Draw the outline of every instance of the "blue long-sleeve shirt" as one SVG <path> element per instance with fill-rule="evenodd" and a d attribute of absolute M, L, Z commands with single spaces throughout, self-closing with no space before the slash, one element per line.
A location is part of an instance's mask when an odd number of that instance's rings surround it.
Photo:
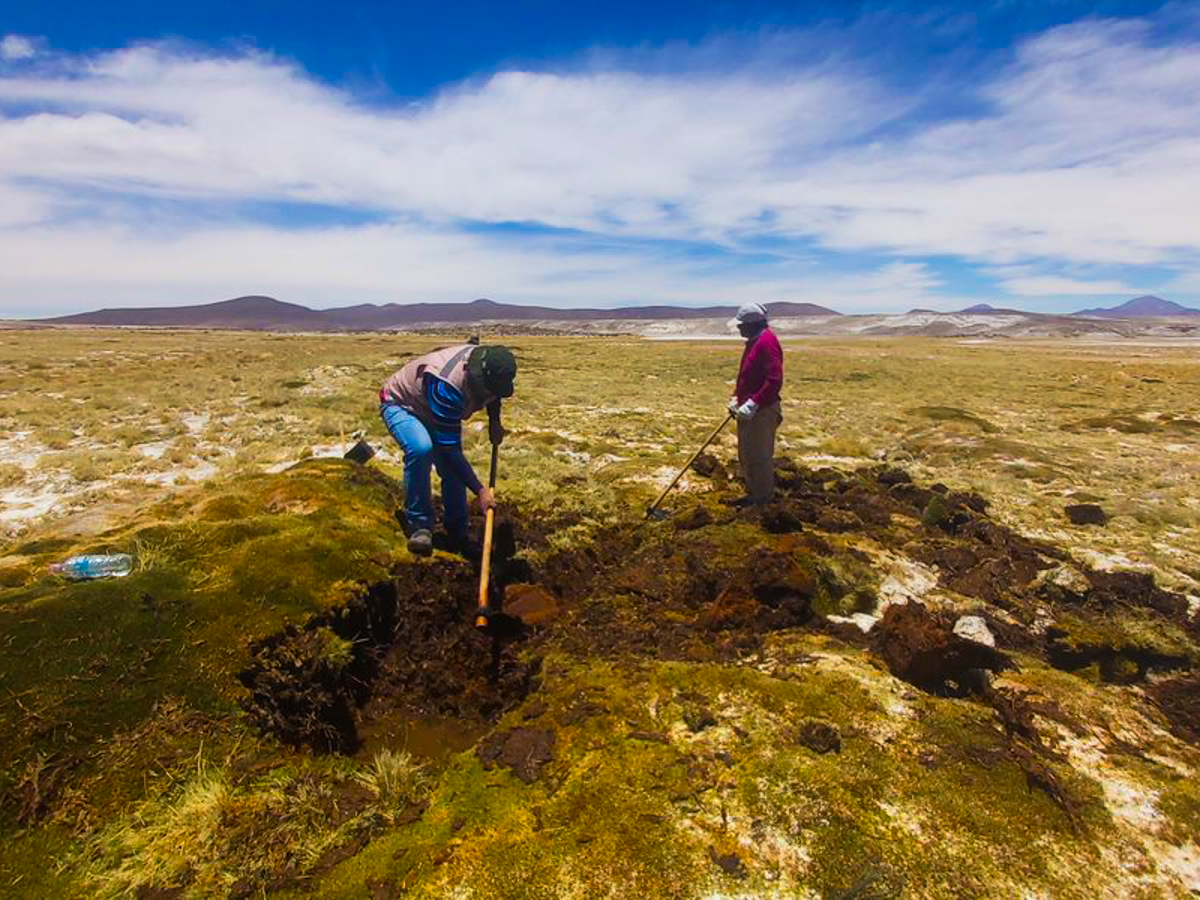
<path fill-rule="evenodd" d="M 436 450 L 443 461 L 458 478 L 475 494 L 482 489 L 482 484 L 462 450 L 462 422 L 465 400 L 461 392 L 448 383 L 426 371 L 423 377 L 423 387 L 426 400 L 433 415 L 431 435 Z"/>

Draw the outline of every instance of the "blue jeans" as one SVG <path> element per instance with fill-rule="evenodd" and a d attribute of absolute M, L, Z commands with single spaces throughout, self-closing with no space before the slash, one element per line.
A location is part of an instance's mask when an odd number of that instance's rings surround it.
<path fill-rule="evenodd" d="M 436 467 L 441 478 L 446 530 L 455 535 L 466 533 L 468 509 L 466 485 L 443 463 L 442 454 L 434 445 L 428 429 L 417 417 L 397 404 L 389 403 L 381 406 L 381 417 L 389 432 L 404 451 L 405 511 L 410 532 L 423 529 L 432 530 L 434 522 L 431 488 L 431 467 Z"/>

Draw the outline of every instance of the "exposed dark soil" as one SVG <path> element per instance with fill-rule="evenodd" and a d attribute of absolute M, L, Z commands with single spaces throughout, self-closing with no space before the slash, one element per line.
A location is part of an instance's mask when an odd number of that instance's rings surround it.
<path fill-rule="evenodd" d="M 1155 583 L 1152 575 L 1142 572 L 1123 571 L 1103 572 L 1086 569 L 1084 573 L 1091 586 L 1089 599 L 1101 607 L 1126 606 L 1150 609 L 1174 620 L 1187 620 L 1188 601 L 1184 596 L 1159 588 Z"/>
<path fill-rule="evenodd" d="M 702 453 L 693 462 L 692 469 L 699 475 L 721 481 L 727 478 L 728 473 L 724 465 L 714 455 L 707 453 Z"/>
<path fill-rule="evenodd" d="M 841 732 L 835 724 L 817 719 L 808 719 L 801 723 L 797 733 L 797 741 L 817 753 L 840 752 L 842 745 Z"/>
<path fill-rule="evenodd" d="M 953 623 L 915 602 L 889 606 L 873 634 L 876 651 L 883 658 L 892 674 L 928 692 L 951 696 L 961 696 L 982 691 L 986 684 L 983 672 L 998 672 L 1012 667 L 1012 661 L 1002 653 L 983 644 L 963 638 L 953 632 Z"/>
<path fill-rule="evenodd" d="M 737 879 L 744 879 L 748 874 L 748 870 L 739 856 L 735 853 L 722 854 L 714 848 L 710 848 L 709 855 L 714 864 L 727 875 Z"/>
<path fill-rule="evenodd" d="M 1150 649 L 1121 646 L 1116 647 L 1103 643 L 1078 643 L 1062 628 L 1051 626 L 1046 632 L 1048 660 L 1056 667 L 1068 671 L 1076 671 L 1096 664 L 1103 682 L 1129 684 L 1143 682 L 1151 670 L 1166 671 L 1191 668 L 1191 661 L 1186 655 L 1164 653 Z"/>
<path fill-rule="evenodd" d="M 1064 510 L 1067 517 L 1072 524 L 1079 525 L 1086 525 L 1105 526 L 1108 521 L 1108 516 L 1098 504 L 1080 504 L 1068 505 Z"/>
<path fill-rule="evenodd" d="M 1029 627 L 1047 604 L 1067 604 L 1078 617 L 1126 606 L 1189 628 L 1186 598 L 1159 588 L 1148 574 L 1078 570 L 1074 590 L 1048 589 L 1039 575 L 1070 558 L 1059 548 L 1025 538 L 990 519 L 985 498 L 937 485 L 922 488 L 896 467 L 878 467 L 849 474 L 828 468 L 808 469 L 777 459 L 777 499 L 763 511 L 742 511 L 736 517 L 759 523 L 761 538 L 733 548 L 715 524 L 733 520 L 716 500 L 729 492 L 715 459 L 700 468 L 715 477 L 716 497 L 703 495 L 671 525 L 611 528 L 589 544 L 549 553 L 549 534 L 572 524 L 569 512 L 546 522 L 502 511 L 496 533 L 492 604 L 501 607 L 507 586 L 513 609 L 530 617 L 503 640 L 473 628 L 477 570 L 465 562 L 444 560 L 404 567 L 394 580 L 371 586 L 358 600 L 256 645 L 254 664 L 241 676 L 251 695 L 246 707 L 257 723 L 290 743 L 320 750 L 353 751 L 361 724 L 397 711 L 455 718 L 487 725 L 536 688 L 541 646 L 581 655 L 696 660 L 731 659 L 755 653 L 772 631 L 801 627 L 823 632 L 856 646 L 869 645 L 898 677 L 932 693 L 958 697 L 986 690 L 986 674 L 1011 666 L 1005 648 L 1039 653 L 1065 668 L 1075 667 Z M 953 634 L 951 621 L 918 604 L 892 606 L 868 639 L 853 625 L 829 621 L 814 610 L 816 600 L 873 604 L 870 586 L 855 582 L 870 560 L 838 536 L 856 534 L 934 567 L 944 587 L 1003 609 L 1004 616 L 984 613 L 999 645 L 996 650 Z M 329 653 L 329 632 L 353 644 L 349 662 Z M 494 760 L 504 765 L 506 746 L 496 745 Z"/>
<path fill-rule="evenodd" d="M 1162 711 L 1170 723 L 1172 731 L 1177 737 L 1200 746 L 1200 671 L 1189 676 L 1162 681 L 1147 687 L 1146 692 Z"/>
<path fill-rule="evenodd" d="M 696 505 L 686 512 L 678 516 L 673 520 L 676 528 L 687 531 L 702 528 L 713 523 L 714 519 L 710 511 L 702 505 Z"/>
<path fill-rule="evenodd" d="M 485 769 L 490 769 L 497 765 L 510 768 L 522 782 L 531 783 L 537 780 L 544 765 L 553 760 L 553 753 L 557 735 L 553 730 L 519 727 L 510 730 L 492 733 L 480 743 L 477 753 Z"/>
<path fill-rule="evenodd" d="M 309 621 L 302 629 L 293 626 L 253 647 L 255 662 L 240 678 L 251 694 L 245 706 L 256 723 L 288 743 L 323 751 L 353 752 L 358 744 L 357 722 L 402 707 L 416 716 L 432 714 L 487 722 L 522 700 L 535 684 L 539 662 L 518 660 L 514 646 L 499 642 L 473 626 L 477 582 L 468 565 L 436 563 L 406 568 L 403 578 L 377 584 L 348 604 Z M 328 633 L 352 642 L 352 656 L 348 663 L 329 654 Z"/>

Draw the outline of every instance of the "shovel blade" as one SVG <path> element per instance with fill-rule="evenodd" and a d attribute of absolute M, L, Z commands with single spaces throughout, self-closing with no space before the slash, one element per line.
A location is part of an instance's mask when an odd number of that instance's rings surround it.
<path fill-rule="evenodd" d="M 505 590 L 504 612 L 519 619 L 528 625 L 541 625 L 556 618 L 559 612 L 558 600 L 546 589 L 537 584 L 511 584 Z"/>
<path fill-rule="evenodd" d="M 519 638 L 525 634 L 526 628 L 525 624 L 520 618 L 499 610 L 488 608 L 480 608 L 476 613 L 476 627 L 493 638 L 504 640 L 511 640 Z"/>
<path fill-rule="evenodd" d="M 364 464 L 370 460 L 375 454 L 375 450 L 364 440 L 360 439 L 344 454 L 344 458 L 359 464 Z"/>

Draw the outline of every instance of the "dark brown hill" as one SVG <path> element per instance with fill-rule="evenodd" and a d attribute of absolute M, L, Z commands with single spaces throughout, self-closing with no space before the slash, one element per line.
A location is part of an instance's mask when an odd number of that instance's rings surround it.
<path fill-rule="evenodd" d="M 79 325 L 238 328 L 257 330 L 287 329 L 302 330 L 326 330 L 330 327 L 324 314 L 296 304 L 287 303 L 264 296 L 246 296 L 225 301 L 200 305 L 158 308 L 119 308 L 41 320 L 51 324 L 75 324 Z"/>
<path fill-rule="evenodd" d="M 1119 318 L 1141 318 L 1187 316 L 1200 316 L 1200 310 L 1186 307 L 1174 302 L 1151 295 L 1143 295 L 1111 308 L 1095 308 L 1082 310 L 1073 314 L 1080 317 Z"/>
<path fill-rule="evenodd" d="M 400 328 L 430 323 L 470 323 L 490 321 L 523 322 L 535 321 L 658 320 L 729 318 L 737 311 L 735 306 L 714 306 L 695 308 L 667 306 L 568 309 L 498 303 L 484 298 L 467 303 L 365 304 L 319 311 L 261 296 L 249 296 L 211 304 L 184 307 L 104 309 L 94 312 L 41 320 L 53 324 L 234 328 L 273 330 L 370 330 Z M 768 312 L 774 317 L 837 316 L 837 312 L 809 303 L 769 303 Z"/>
<path fill-rule="evenodd" d="M 344 328 L 361 329 L 390 328 L 430 322 L 529 321 L 663 320 L 721 318 L 732 317 L 736 310 L 734 306 L 684 307 L 661 305 L 607 309 L 593 308 L 564 309 L 551 307 L 505 304 L 482 298 L 469 303 L 431 303 L 375 305 L 367 304 L 324 311 L 330 322 Z M 840 315 L 834 311 L 808 303 L 779 303 L 768 305 L 769 314 L 779 317 Z"/>

